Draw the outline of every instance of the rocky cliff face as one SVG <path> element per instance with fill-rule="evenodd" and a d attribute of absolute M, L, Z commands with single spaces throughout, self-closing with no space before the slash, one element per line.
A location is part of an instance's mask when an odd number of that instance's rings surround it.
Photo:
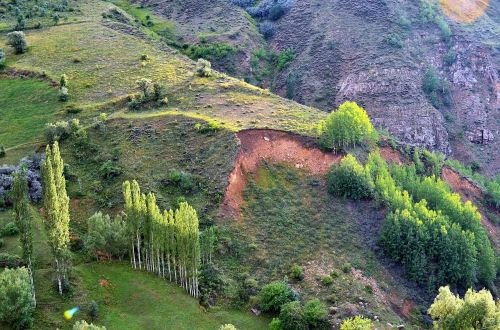
<path fill-rule="evenodd" d="M 147 0 L 147 4 L 174 22 L 178 36 L 187 42 L 198 43 L 200 35 L 208 36 L 210 42 L 228 42 L 241 50 L 236 68 L 217 62 L 215 67 L 244 78 L 252 69 L 249 64 L 253 51 L 264 46 L 280 51 L 292 48 L 295 52 L 295 59 L 266 86 L 282 96 L 288 96 L 302 103 L 330 111 L 346 100 L 353 100 L 363 105 L 377 126 L 386 129 L 404 142 L 442 152 L 467 163 L 477 161 L 482 165 L 486 174 L 500 173 L 500 83 L 499 79 L 500 59 L 500 37 L 498 33 L 500 24 L 500 3 L 492 1 L 484 16 L 472 24 L 460 24 L 449 19 L 438 9 L 437 13 L 451 29 L 452 37 L 443 37 L 443 29 L 435 22 L 426 22 L 420 18 L 420 1 L 408 0 L 297 0 L 291 10 L 274 23 L 276 31 L 273 37 L 266 42 L 258 33 L 256 27 L 243 10 L 226 0 L 203 1 L 199 0 Z M 422 89 L 424 74 L 431 65 L 448 90 L 447 105 L 436 108 Z"/>

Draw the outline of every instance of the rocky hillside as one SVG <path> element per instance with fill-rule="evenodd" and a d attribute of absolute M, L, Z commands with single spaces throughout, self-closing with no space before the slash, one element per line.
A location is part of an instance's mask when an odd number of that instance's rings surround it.
<path fill-rule="evenodd" d="M 340 1 L 303 0 L 294 2 L 293 6 L 273 23 L 275 32 L 265 40 L 257 34 L 258 27 L 266 21 L 247 5 L 246 10 L 255 15 L 255 23 L 244 10 L 231 3 L 243 4 L 252 2 L 220 0 L 207 3 L 203 1 L 165 1 L 151 0 L 140 2 L 154 8 L 156 12 L 169 18 L 175 24 L 177 37 L 186 42 L 200 44 L 200 35 L 203 42 L 214 43 L 225 42 L 239 48 L 239 59 L 244 58 L 243 65 L 234 66 L 235 61 L 215 61 L 217 67 L 247 78 L 255 74 L 255 68 L 248 64 L 262 46 L 281 52 L 292 48 L 296 56 L 285 68 L 255 82 L 302 103 L 329 111 L 346 100 L 354 100 L 364 105 L 375 123 L 395 135 L 403 142 L 437 150 L 469 164 L 479 163 L 486 175 L 500 172 L 499 133 L 500 84 L 498 74 L 500 63 L 498 30 L 500 13 L 499 3 L 491 0 L 488 6 L 479 1 L 478 11 L 447 8 L 446 13 L 435 1 L 362 0 Z M 426 83 L 431 86 L 423 88 Z"/>

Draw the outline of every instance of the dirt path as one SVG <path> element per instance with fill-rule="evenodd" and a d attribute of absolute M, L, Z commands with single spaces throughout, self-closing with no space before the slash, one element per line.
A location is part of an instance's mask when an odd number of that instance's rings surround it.
<path fill-rule="evenodd" d="M 329 153 L 321 151 L 315 144 L 313 139 L 285 132 L 263 129 L 239 131 L 236 135 L 240 142 L 240 150 L 235 163 L 235 167 L 230 175 L 222 207 L 222 212 L 226 215 L 239 217 L 240 213 L 240 207 L 243 202 L 243 198 L 242 194 L 246 184 L 246 175 L 249 173 L 255 173 L 259 165 L 265 160 L 273 162 L 282 162 L 294 165 L 297 168 L 303 168 L 315 175 L 323 175 L 327 173 L 333 163 L 339 162 L 343 155 Z"/>

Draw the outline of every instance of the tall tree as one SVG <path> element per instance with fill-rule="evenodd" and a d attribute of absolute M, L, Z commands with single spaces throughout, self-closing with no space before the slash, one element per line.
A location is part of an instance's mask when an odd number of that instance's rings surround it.
<path fill-rule="evenodd" d="M 26 169 L 22 168 L 20 172 L 15 175 L 12 190 L 12 195 L 14 203 L 15 217 L 15 221 L 20 233 L 20 239 L 23 255 L 23 259 L 28 266 L 28 270 L 32 294 L 33 305 L 36 306 L 36 299 L 33 275 L 33 267 L 32 263 L 33 259 L 33 236 L 32 232 L 33 220 L 33 216 L 28 193 L 28 182 L 26 176 Z"/>
<path fill-rule="evenodd" d="M 45 220 L 48 232 L 49 245 L 50 245 L 55 259 L 56 271 L 59 292 L 62 296 L 63 290 L 62 284 L 67 278 L 68 257 L 69 229 L 70 214 L 69 213 L 69 198 L 66 191 L 66 182 L 63 174 L 64 164 L 60 154 L 58 143 L 56 141 L 52 147 L 47 146 L 46 151 L 46 158 L 42 165 L 43 195 L 43 202 L 46 214 Z"/>

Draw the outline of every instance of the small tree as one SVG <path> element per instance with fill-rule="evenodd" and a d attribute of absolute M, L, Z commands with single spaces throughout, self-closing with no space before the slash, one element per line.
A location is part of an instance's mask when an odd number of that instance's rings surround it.
<path fill-rule="evenodd" d="M 26 52 L 28 46 L 26 41 L 26 37 L 23 31 L 15 31 L 7 34 L 7 44 L 12 47 L 13 47 L 16 53 L 17 54 L 21 54 Z"/>
<path fill-rule="evenodd" d="M 22 329 L 31 327 L 33 321 L 32 314 L 34 310 L 34 306 L 32 298 L 32 292 L 30 283 L 28 269 L 24 268 L 10 269 L 5 269 L 0 275 L 0 321 L 7 323 L 15 329 Z"/>
<path fill-rule="evenodd" d="M 321 303 L 319 299 L 314 299 L 305 303 L 303 315 L 305 322 L 310 326 L 308 327 L 314 329 L 325 328 L 329 328 L 327 319 L 328 313 L 326 306 L 322 303 Z"/>
<path fill-rule="evenodd" d="M 92 322 L 93 322 L 97 319 L 98 315 L 98 304 L 93 300 L 92 300 L 89 307 L 89 315 L 91 318 Z"/>
<path fill-rule="evenodd" d="M 368 198 L 372 195 L 372 188 L 370 184 L 370 179 L 363 166 L 359 164 L 354 156 L 349 154 L 341 160 L 340 165 L 333 165 L 328 177 L 328 189 L 330 193 L 336 196 L 341 196 L 356 200 Z"/>
<path fill-rule="evenodd" d="M 68 79 L 68 78 L 66 74 L 62 74 L 60 78 L 60 87 L 67 87 Z"/>
<path fill-rule="evenodd" d="M 222 325 L 219 329 L 220 330 L 237 330 L 237 329 L 234 325 L 230 324 L 224 324 L 226 325 Z"/>
<path fill-rule="evenodd" d="M 500 329 L 500 301 L 495 302 L 490 292 L 484 289 L 477 292 L 470 289 L 467 291 L 463 299 L 453 294 L 450 290 L 448 286 L 439 288 L 439 293 L 428 311 L 432 318 L 436 329 L 448 330 L 459 329 Z"/>
<path fill-rule="evenodd" d="M 321 137 L 320 142 L 323 147 L 337 149 L 364 143 L 371 143 L 376 142 L 378 136 L 365 110 L 359 106 L 354 102 L 345 102 L 335 111 L 329 114 L 325 122 L 320 125 Z"/>
<path fill-rule="evenodd" d="M 69 92 L 68 88 L 63 86 L 63 87 L 60 88 L 58 93 L 58 97 L 61 102 L 67 102 L 69 98 Z"/>
<path fill-rule="evenodd" d="M 212 74 L 211 64 L 209 61 L 200 58 L 197 62 L 196 69 L 197 75 L 200 77 L 210 77 Z"/>
<path fill-rule="evenodd" d="M 1 47 L 0 50 L 0 69 L 1 69 L 5 66 L 6 58 L 5 52 Z"/>
<path fill-rule="evenodd" d="M 260 306 L 263 311 L 270 311 L 277 312 L 280 310 L 281 306 L 288 302 L 293 301 L 294 296 L 292 291 L 286 282 L 282 281 L 275 281 L 263 287 L 261 291 L 259 296 L 260 300 Z"/>
<path fill-rule="evenodd" d="M 282 306 L 279 316 L 283 329 L 292 330 L 308 330 L 307 324 L 304 317 L 303 309 L 299 301 L 293 301 L 287 303 Z"/>
<path fill-rule="evenodd" d="M 343 321 L 340 327 L 340 330 L 373 330 L 374 328 L 372 321 L 361 316 L 355 316 L 357 317 L 347 319 Z"/>
<path fill-rule="evenodd" d="M 153 88 L 153 84 L 152 80 L 146 78 L 142 78 L 138 80 L 137 79 L 136 83 L 139 89 L 143 94 L 144 99 L 145 98 L 149 98 L 151 96 Z"/>

